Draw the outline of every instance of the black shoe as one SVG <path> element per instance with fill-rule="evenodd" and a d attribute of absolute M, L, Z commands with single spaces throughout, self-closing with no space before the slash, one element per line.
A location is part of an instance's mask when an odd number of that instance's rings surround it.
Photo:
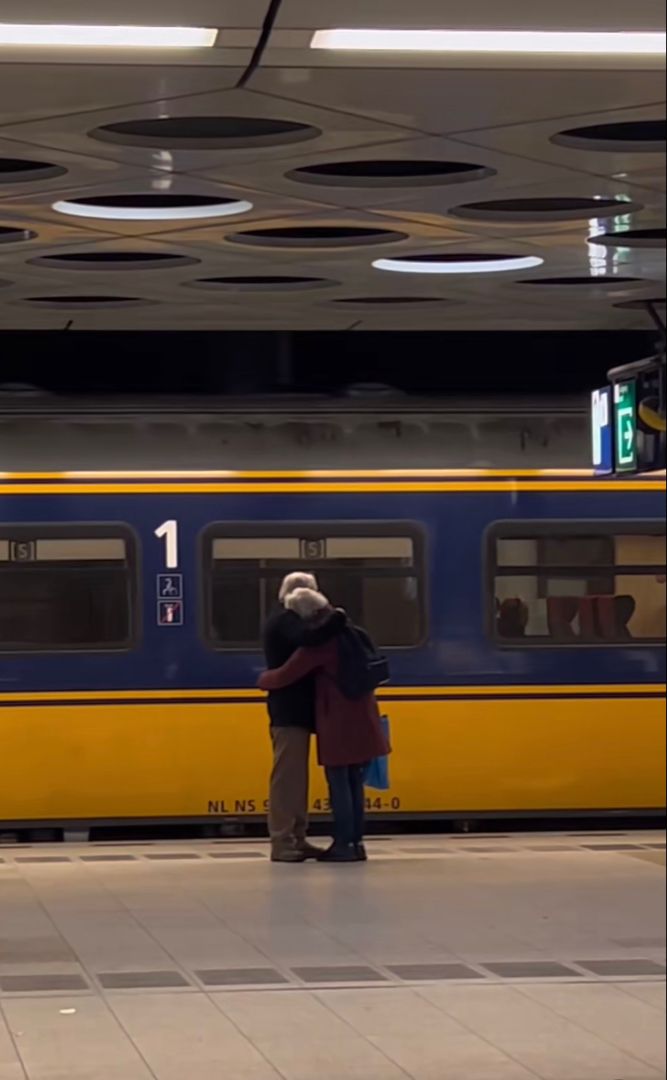
<path fill-rule="evenodd" d="M 354 845 L 350 845 L 342 846 L 335 844 L 320 856 L 320 862 L 331 863 L 352 863 L 361 861 Z"/>
<path fill-rule="evenodd" d="M 368 855 L 367 850 L 363 842 L 355 845 L 355 850 L 358 860 L 364 862 L 368 861 Z"/>

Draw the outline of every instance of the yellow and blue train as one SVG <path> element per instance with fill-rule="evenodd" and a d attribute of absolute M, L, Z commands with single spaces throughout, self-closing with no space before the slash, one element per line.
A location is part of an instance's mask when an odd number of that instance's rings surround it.
<path fill-rule="evenodd" d="M 265 704 L 255 682 L 261 666 L 261 629 L 284 573 L 305 566 L 319 576 L 322 588 L 369 630 L 391 659 L 392 683 L 380 692 L 393 731 L 392 790 L 369 800 L 371 809 L 387 816 L 459 817 L 654 812 L 664 806 L 665 582 L 664 478 L 602 480 L 581 472 L 498 470 L 336 470 L 307 473 L 0 473 L 0 825 L 7 826 L 211 821 L 264 815 L 270 754 Z M 314 768 L 312 810 L 325 810 L 323 782 Z"/>

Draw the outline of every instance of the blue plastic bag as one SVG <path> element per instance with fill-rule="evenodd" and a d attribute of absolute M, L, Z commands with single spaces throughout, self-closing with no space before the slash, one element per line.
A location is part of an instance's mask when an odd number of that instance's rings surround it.
<path fill-rule="evenodd" d="M 389 759 L 386 755 L 370 762 L 366 769 L 364 777 L 364 782 L 366 787 L 374 790 L 385 791 L 389 790 L 391 786 L 389 772 Z M 390 725 L 387 717 L 382 717 L 381 722 L 384 733 L 388 743 L 390 746 Z"/>

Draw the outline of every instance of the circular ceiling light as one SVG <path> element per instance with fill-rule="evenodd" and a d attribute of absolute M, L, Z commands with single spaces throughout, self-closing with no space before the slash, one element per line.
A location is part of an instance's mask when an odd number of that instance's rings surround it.
<path fill-rule="evenodd" d="M 196 265 L 201 261 L 193 257 L 178 254 L 149 252 L 119 251 L 107 252 L 90 251 L 86 252 L 66 253 L 39 257 L 29 261 L 31 265 L 47 268 L 52 267 L 75 271 L 82 270 L 115 271 L 145 270 Z"/>
<path fill-rule="evenodd" d="M 68 170 L 63 167 L 44 162 L 27 159 L 20 159 L 0 156 L 0 185 L 35 181 L 55 178 L 66 175 Z"/>
<path fill-rule="evenodd" d="M 365 226 L 290 226 L 252 229 L 227 237 L 234 243 L 266 247 L 293 248 L 345 248 L 355 246 L 370 246 L 392 243 L 407 239 L 407 234 L 397 231 Z"/>
<path fill-rule="evenodd" d="M 215 277 L 199 279 L 188 283 L 189 287 L 212 290 L 245 291 L 277 291 L 314 289 L 330 287 L 339 283 L 329 279 L 314 277 L 285 276 L 273 275 L 255 275 L 257 276 Z"/>
<path fill-rule="evenodd" d="M 522 285 L 553 287 L 589 287 L 612 286 L 627 284 L 643 284 L 642 279 L 624 276 L 602 275 L 598 276 L 580 276 L 524 279 L 516 283 Z"/>
<path fill-rule="evenodd" d="M 455 217 L 472 220 L 506 221 L 510 222 L 525 221 L 560 221 L 610 217 L 630 214 L 642 209 L 642 205 L 615 198 L 599 197 L 551 197 L 547 198 L 522 198 L 494 200 L 470 203 L 451 209 L 450 214 Z"/>
<path fill-rule="evenodd" d="M 665 247 L 667 235 L 666 228 L 650 228 L 630 230 L 622 232 L 601 234 L 588 239 L 589 244 L 615 248 L 649 248 L 660 249 Z"/>
<path fill-rule="evenodd" d="M 666 122 L 664 118 L 655 120 L 636 120 L 594 125 L 570 129 L 552 136 L 551 141 L 556 144 L 572 148 L 596 151 L 645 153 L 650 152 L 665 152 Z"/>
<path fill-rule="evenodd" d="M 311 125 L 280 119 L 257 117 L 213 116 L 185 116 L 181 117 L 146 118 L 103 125 L 88 133 L 93 139 L 129 146 L 176 150 L 239 149 L 251 147 L 270 147 L 311 140 L 321 136 L 321 130 Z"/>
<path fill-rule="evenodd" d="M 0 226 L 0 244 L 6 244 L 26 242 L 36 238 L 37 233 L 28 229 L 22 229 L 11 226 Z"/>
<path fill-rule="evenodd" d="M 208 196 L 147 193 L 92 197 L 57 201 L 52 208 L 59 213 L 77 217 L 111 220 L 140 221 L 205 219 L 225 217 L 247 213 L 253 209 L 253 204 L 248 201 Z"/>
<path fill-rule="evenodd" d="M 470 253 L 457 254 L 436 253 L 421 255 L 412 255 L 378 260 L 373 263 L 374 268 L 385 271 L 404 273 L 443 275 L 466 274 L 479 274 L 531 269 L 543 265 L 544 259 L 534 256 L 516 256 L 500 254 Z"/>
<path fill-rule="evenodd" d="M 133 297 L 84 294 L 86 295 L 65 295 L 26 297 L 20 303 L 43 307 L 75 309 L 95 309 L 113 307 L 135 307 L 153 305 L 156 301 Z"/>
<path fill-rule="evenodd" d="M 390 159 L 334 162 L 302 167 L 287 173 L 287 178 L 301 183 L 330 186 L 371 187 L 398 187 L 431 186 L 483 179 L 496 175 L 495 170 L 477 164 L 449 161 Z"/>

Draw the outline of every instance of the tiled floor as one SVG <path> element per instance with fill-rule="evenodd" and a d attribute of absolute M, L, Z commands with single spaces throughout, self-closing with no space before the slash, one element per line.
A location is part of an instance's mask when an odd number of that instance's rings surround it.
<path fill-rule="evenodd" d="M 370 841 L 371 861 L 360 866 L 272 866 L 265 844 L 252 842 L 0 847 L 0 1080 L 587 1080 L 658 1080 L 665 1077 L 665 1017 L 664 836 L 655 832 L 588 836 L 570 834 L 401 838 Z"/>

